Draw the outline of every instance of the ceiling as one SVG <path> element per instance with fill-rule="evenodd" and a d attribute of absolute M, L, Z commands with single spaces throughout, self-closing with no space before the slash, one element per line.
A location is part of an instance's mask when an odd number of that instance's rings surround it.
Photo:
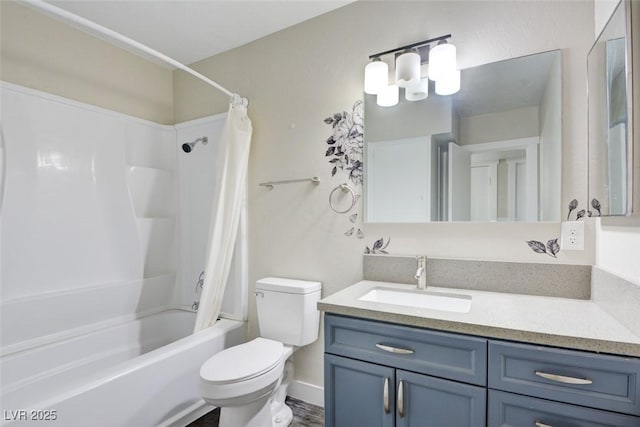
<path fill-rule="evenodd" d="M 335 1 L 331 0 L 260 0 L 256 1 L 234 0 L 122 0 L 118 1 L 90 0 L 49 0 L 49 3 L 81 16 L 142 43 L 185 64 L 189 64 L 245 44 L 265 36 L 348 4 L 354 0 Z"/>

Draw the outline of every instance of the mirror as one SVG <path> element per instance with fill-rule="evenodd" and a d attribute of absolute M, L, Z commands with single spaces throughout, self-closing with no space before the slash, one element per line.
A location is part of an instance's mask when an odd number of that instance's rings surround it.
<path fill-rule="evenodd" d="M 461 90 L 453 96 L 437 96 L 431 85 L 428 99 L 414 102 L 406 101 L 401 93 L 401 101 L 394 107 L 377 106 L 375 95 L 365 95 L 365 221 L 379 223 L 454 221 L 496 222 L 501 221 L 560 221 L 562 106 L 561 52 L 557 50 L 478 66 L 461 71 Z"/>
<path fill-rule="evenodd" d="M 629 118 L 631 114 L 630 73 L 628 67 L 630 63 L 627 34 L 628 16 L 625 2 L 621 2 L 593 46 L 588 56 L 588 95 L 589 117 L 589 197 L 591 214 L 604 216 L 625 215 L 631 212 L 631 144 L 632 138 Z"/>

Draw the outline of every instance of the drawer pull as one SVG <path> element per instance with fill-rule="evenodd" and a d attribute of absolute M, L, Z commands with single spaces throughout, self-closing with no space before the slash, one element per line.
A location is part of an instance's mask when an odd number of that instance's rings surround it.
<path fill-rule="evenodd" d="M 554 374 L 539 371 L 535 371 L 535 375 L 553 381 L 568 384 L 585 385 L 592 384 L 593 381 L 589 379 L 571 377 Z"/>
<path fill-rule="evenodd" d="M 552 427 L 552 426 L 541 422 L 536 420 L 535 422 L 535 426 L 538 427 Z"/>
<path fill-rule="evenodd" d="M 386 345 L 384 344 L 379 343 L 375 344 L 375 346 L 380 349 L 389 352 L 397 354 L 413 354 L 414 350 L 410 349 L 400 348 Z"/>
<path fill-rule="evenodd" d="M 389 414 L 390 410 L 389 403 L 389 378 L 385 378 L 384 382 L 383 395 L 383 405 L 385 414 Z"/>
<path fill-rule="evenodd" d="M 403 419 L 404 414 L 403 383 L 402 379 L 401 381 L 400 379 L 398 386 L 397 408 L 398 416 Z"/>

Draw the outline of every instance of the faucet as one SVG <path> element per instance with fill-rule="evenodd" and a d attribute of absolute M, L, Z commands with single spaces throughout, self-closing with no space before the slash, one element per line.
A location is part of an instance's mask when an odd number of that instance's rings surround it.
<path fill-rule="evenodd" d="M 426 282 L 426 256 L 416 256 L 417 266 L 417 271 L 416 269 L 415 279 L 418 280 L 417 288 L 420 290 L 426 290 L 427 287 Z"/>

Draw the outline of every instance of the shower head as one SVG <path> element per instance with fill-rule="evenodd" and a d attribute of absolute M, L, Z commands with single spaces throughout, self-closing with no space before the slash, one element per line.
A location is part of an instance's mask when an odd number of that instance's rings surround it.
<path fill-rule="evenodd" d="M 199 142 L 201 142 L 205 146 L 208 142 L 208 137 L 204 136 L 205 137 L 198 138 L 195 140 L 191 142 L 185 143 L 182 145 L 182 148 L 185 153 L 190 153 L 193 149 L 194 146 Z"/>

